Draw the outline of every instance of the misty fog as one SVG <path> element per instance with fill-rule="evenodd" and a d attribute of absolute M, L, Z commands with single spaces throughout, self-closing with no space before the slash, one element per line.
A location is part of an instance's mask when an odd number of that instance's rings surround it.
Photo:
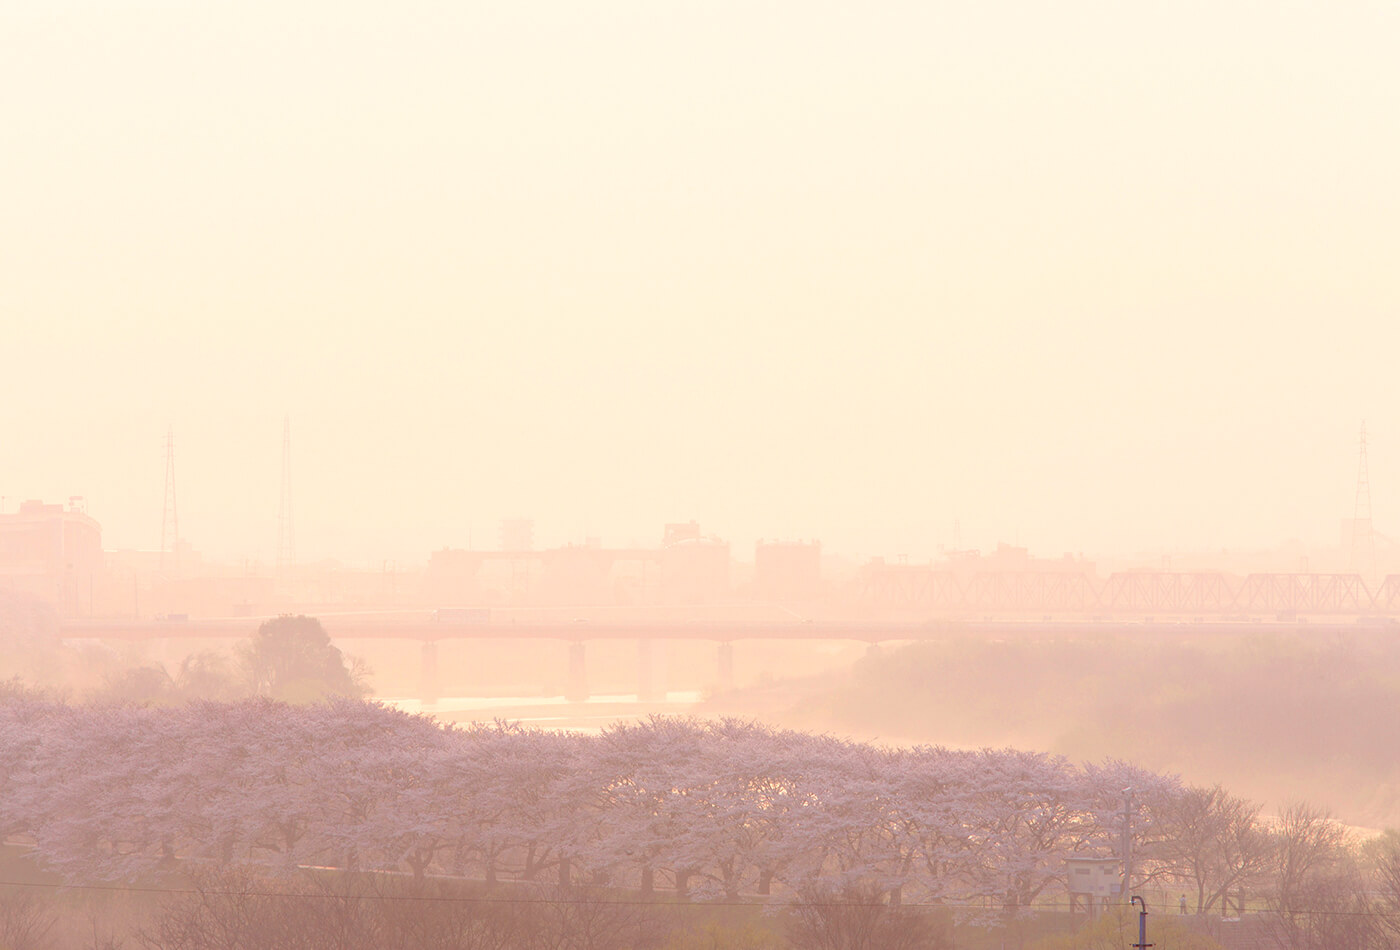
<path fill-rule="evenodd" d="M 0 432 L 0 950 L 237 950 L 268 947 L 519 950 L 1106 950 L 1140 944 L 1200 950 L 1379 950 L 1400 947 L 1400 527 L 1400 428 L 1393 419 L 1400 205 L 1400 9 L 1392 5 L 1146 4 L 669 2 L 429 4 L 13 0 L 0 4 Z"/>

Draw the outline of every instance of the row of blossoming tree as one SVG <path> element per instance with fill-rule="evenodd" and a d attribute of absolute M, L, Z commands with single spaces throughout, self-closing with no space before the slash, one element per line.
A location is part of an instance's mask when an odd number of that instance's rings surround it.
<path fill-rule="evenodd" d="M 506 725 L 454 727 L 370 702 L 346 699 L 304 707 L 266 701 L 198 702 L 176 707 L 70 706 L 18 690 L 0 703 L 0 836 L 32 843 L 36 859 L 71 881 L 138 880 L 186 862 L 288 869 L 315 866 L 508 880 L 571 882 L 724 897 L 875 888 L 886 900 L 1024 906 L 1066 891 L 1066 857 L 1115 855 L 1123 826 L 1124 788 L 1133 788 L 1131 824 L 1140 875 L 1166 876 L 1190 888 L 1196 910 L 1214 909 L 1279 855 L 1276 839 L 1246 802 L 1125 764 L 1077 765 L 1051 755 L 1005 750 L 891 749 L 741 722 L 658 718 L 588 736 Z"/>

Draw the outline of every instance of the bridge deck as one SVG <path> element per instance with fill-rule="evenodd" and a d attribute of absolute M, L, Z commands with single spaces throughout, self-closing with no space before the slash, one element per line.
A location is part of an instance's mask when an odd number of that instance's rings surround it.
<path fill-rule="evenodd" d="M 358 639 L 429 641 L 464 640 L 692 640 L 726 642 L 745 640 L 841 640 L 865 642 L 922 641 L 960 637 L 1007 638 L 1064 638 L 1110 634 L 1122 635 L 1237 636 L 1291 632 L 1313 634 L 1376 631 L 1400 631 L 1400 625 L 1388 619 L 1262 620 L 1146 621 L 1112 620 L 1005 620 L 706 622 L 597 622 L 575 623 L 539 622 L 457 624 L 418 620 L 338 620 L 333 617 L 321 619 L 328 634 L 335 640 Z M 182 621 L 72 621 L 59 628 L 62 638 L 137 641 L 163 639 L 241 639 L 253 635 L 263 618 L 221 619 Z"/>

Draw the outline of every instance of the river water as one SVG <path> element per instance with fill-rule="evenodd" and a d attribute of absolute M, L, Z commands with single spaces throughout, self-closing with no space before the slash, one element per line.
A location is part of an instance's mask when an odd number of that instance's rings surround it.
<path fill-rule="evenodd" d="M 539 696 L 443 697 L 433 704 L 423 704 L 419 699 L 403 697 L 378 697 L 386 704 L 410 713 L 430 715 L 441 720 L 456 723 L 490 722 L 504 720 L 542 728 L 556 728 L 595 733 L 616 722 L 640 720 L 652 715 L 686 715 L 702 700 L 702 690 L 667 691 L 663 699 L 644 702 L 635 694 L 600 694 L 583 701 L 571 701 L 562 696 Z"/>

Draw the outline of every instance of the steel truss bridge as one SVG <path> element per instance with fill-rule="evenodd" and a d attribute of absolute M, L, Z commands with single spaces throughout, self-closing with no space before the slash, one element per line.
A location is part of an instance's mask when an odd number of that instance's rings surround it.
<path fill-rule="evenodd" d="M 1360 575 L 1325 573 L 1255 573 L 1243 577 L 1215 572 L 1119 572 L 1101 580 L 1085 572 L 1063 571 L 993 572 L 962 574 L 910 566 L 879 566 L 863 572 L 860 589 L 860 601 L 871 606 L 915 610 L 931 616 L 1000 616 L 1004 615 L 1116 617 L 1165 615 L 1191 617 L 1335 616 L 1400 615 L 1400 574 L 1388 575 L 1372 590 Z"/>

